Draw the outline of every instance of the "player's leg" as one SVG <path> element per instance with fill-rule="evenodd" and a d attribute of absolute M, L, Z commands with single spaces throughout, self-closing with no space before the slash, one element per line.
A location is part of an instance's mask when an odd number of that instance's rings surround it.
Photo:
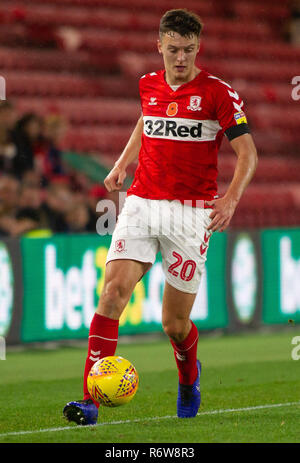
<path fill-rule="evenodd" d="M 114 260 L 107 263 L 104 285 L 97 309 L 92 320 L 89 333 L 88 352 L 85 364 L 84 375 L 84 399 L 70 402 L 64 407 L 63 414 L 68 420 L 83 425 L 94 424 L 97 422 L 99 405 L 92 400 L 87 388 L 87 378 L 90 370 L 96 361 L 104 357 L 114 355 L 117 346 L 119 319 L 129 300 L 136 284 L 148 269 L 150 264 L 127 259 L 122 260 Z"/>
<path fill-rule="evenodd" d="M 186 293 L 177 289 L 166 282 L 163 299 L 162 319 L 163 329 L 169 338 L 173 348 L 178 371 L 179 381 L 177 405 L 177 411 L 178 417 L 194 417 L 197 413 L 201 402 L 200 387 L 200 379 L 201 365 L 197 358 L 198 330 L 194 323 L 190 320 L 190 315 L 196 294 Z"/>
<path fill-rule="evenodd" d="M 90 326 L 88 349 L 84 373 L 84 400 L 91 398 L 87 388 L 87 376 L 94 363 L 101 358 L 114 355 L 117 347 L 118 337 L 119 319 L 128 302 L 137 283 L 142 277 L 149 267 L 150 264 L 127 259 L 122 260 L 114 260 L 107 263 L 105 277 L 104 285 L 98 305 Z"/>
<path fill-rule="evenodd" d="M 169 337 L 173 348 L 179 376 L 179 386 L 177 406 L 177 413 L 179 417 L 192 417 L 196 415 L 201 402 L 200 387 L 200 381 L 201 365 L 197 358 L 198 331 L 195 325 L 190 319 L 190 315 L 196 295 L 198 291 L 205 262 L 210 234 L 206 229 L 211 220 L 208 215 L 211 210 L 198 209 L 176 203 L 170 206 L 173 219 L 172 225 L 174 230 L 172 234 L 164 235 L 159 238 L 162 256 L 164 273 L 166 278 L 166 282 L 163 300 L 163 326 L 166 333 Z"/>
<path fill-rule="evenodd" d="M 97 309 L 90 326 L 88 350 L 84 372 L 84 401 L 70 402 L 64 410 L 64 415 L 71 415 L 71 419 L 79 424 L 94 424 L 97 420 L 98 412 L 97 408 L 98 404 L 94 403 L 90 397 L 87 387 L 87 377 L 91 368 L 97 360 L 106 356 L 114 355 L 117 346 L 118 336 L 119 319 L 130 298 L 136 284 L 149 269 L 154 262 L 159 248 L 159 241 L 148 232 L 148 223 L 144 219 L 150 201 L 132 195 L 127 197 L 113 233 L 110 247 L 108 252 L 104 286 L 101 295 Z M 92 418 L 87 420 L 81 419 L 83 406 L 92 411 Z M 83 412 L 87 414 L 86 408 Z"/>
<path fill-rule="evenodd" d="M 175 359 L 178 367 L 180 384 L 193 384 L 197 376 L 197 370 L 196 359 L 197 351 L 198 331 L 195 325 L 190 319 L 190 315 L 196 294 L 185 293 L 177 289 L 166 282 L 163 296 L 162 319 L 163 328 L 170 340 L 174 350 Z"/>

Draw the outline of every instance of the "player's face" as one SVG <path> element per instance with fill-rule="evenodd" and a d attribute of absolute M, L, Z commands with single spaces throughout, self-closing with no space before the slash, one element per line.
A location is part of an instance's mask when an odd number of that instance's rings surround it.
<path fill-rule="evenodd" d="M 176 32 L 171 31 L 164 34 L 158 42 L 158 51 L 162 54 L 166 71 L 166 77 L 169 84 L 173 85 L 185 83 L 193 79 L 197 74 L 197 69 L 195 66 L 195 62 L 196 56 L 199 50 L 200 42 L 198 37 L 194 35 L 190 37 L 184 37 Z"/>

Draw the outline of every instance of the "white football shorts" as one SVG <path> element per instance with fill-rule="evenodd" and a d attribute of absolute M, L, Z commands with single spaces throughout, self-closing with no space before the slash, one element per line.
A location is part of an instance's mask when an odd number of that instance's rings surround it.
<path fill-rule="evenodd" d="M 123 209 L 119 215 L 108 253 L 106 262 L 119 259 L 129 259 L 151 264 L 155 263 L 156 255 L 160 250 L 162 257 L 162 265 L 165 278 L 170 285 L 181 291 L 189 293 L 197 293 L 206 259 L 209 242 L 211 235 L 207 228 L 211 222 L 209 216 L 212 211 L 212 208 L 194 207 L 176 201 L 147 199 L 132 195 L 126 197 Z"/>

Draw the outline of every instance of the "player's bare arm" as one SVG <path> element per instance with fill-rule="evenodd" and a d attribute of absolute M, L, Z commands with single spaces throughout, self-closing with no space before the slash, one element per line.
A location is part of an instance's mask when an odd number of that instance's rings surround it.
<path fill-rule="evenodd" d="M 257 164 L 257 153 L 251 134 L 243 134 L 230 142 L 237 156 L 237 163 L 235 169 L 233 178 L 226 193 L 222 198 L 206 202 L 206 204 L 211 206 L 214 209 L 209 217 L 213 220 L 207 230 L 223 232 L 229 225 L 237 205 L 242 195 L 253 176 L 255 172 Z"/>
<path fill-rule="evenodd" d="M 126 170 L 128 166 L 138 158 L 139 153 L 141 145 L 141 140 L 143 129 L 143 117 L 141 116 L 138 121 L 135 128 L 132 133 L 129 140 L 120 157 L 116 162 L 113 168 L 105 179 L 104 184 L 109 192 L 120 190 L 126 177 Z"/>

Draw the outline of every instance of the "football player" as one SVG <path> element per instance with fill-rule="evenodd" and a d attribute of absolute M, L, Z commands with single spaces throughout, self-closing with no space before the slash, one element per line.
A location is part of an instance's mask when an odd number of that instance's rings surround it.
<path fill-rule="evenodd" d="M 211 234 L 217 231 L 222 232 L 227 228 L 241 197 L 256 169 L 257 153 L 246 119 L 243 102 L 231 85 L 196 66 L 195 61 L 200 45 L 201 21 L 197 15 L 184 9 L 169 10 L 161 18 L 157 45 L 164 62 L 164 69 L 141 76 L 139 84 L 142 113 L 124 150 L 105 180 L 105 186 L 109 192 L 121 190 L 126 174 L 127 167 L 138 158 L 138 166 L 112 237 L 111 245 L 108 253 L 104 286 L 96 312 L 90 326 L 88 350 L 84 374 L 84 400 L 67 403 L 63 415 L 79 424 L 96 424 L 98 414 L 97 403 L 93 402 L 87 389 L 87 376 L 94 363 L 102 357 L 114 355 L 117 346 L 119 319 L 131 296 L 135 286 L 155 261 L 157 252 L 161 251 L 163 270 L 166 278 L 162 306 L 162 326 L 173 347 L 179 380 L 177 404 L 177 414 L 179 418 L 189 418 L 197 415 L 201 400 L 200 389 L 201 364 L 197 357 L 198 330 L 189 317 L 200 282 Z M 233 178 L 224 196 L 219 197 L 217 191 L 217 155 L 224 133 L 230 142 L 237 159 Z"/>

